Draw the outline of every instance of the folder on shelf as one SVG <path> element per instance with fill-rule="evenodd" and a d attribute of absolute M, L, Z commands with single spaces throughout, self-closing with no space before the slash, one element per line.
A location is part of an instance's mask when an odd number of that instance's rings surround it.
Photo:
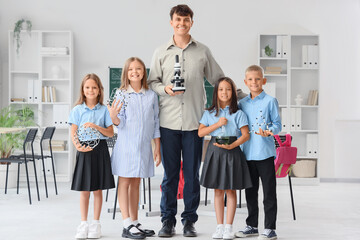
<path fill-rule="evenodd" d="M 41 81 L 39 80 L 33 80 L 33 101 L 37 103 L 41 102 Z"/>
<path fill-rule="evenodd" d="M 68 123 L 69 109 L 69 105 L 65 104 L 60 104 L 58 105 L 54 105 L 53 108 L 53 122 L 55 126 L 60 127 L 66 127 Z"/>
<path fill-rule="evenodd" d="M 282 36 L 278 35 L 276 37 L 276 58 L 281 58 L 282 56 Z"/>
<path fill-rule="evenodd" d="M 290 131 L 295 131 L 296 129 L 296 108 L 290 108 Z"/>
<path fill-rule="evenodd" d="M 302 48 L 302 66 L 303 68 L 307 68 L 308 66 L 308 47 L 307 45 L 303 45 Z"/>
<path fill-rule="evenodd" d="M 289 131 L 288 124 L 288 109 L 286 108 L 281 108 L 281 116 L 282 130 L 280 131 L 284 132 L 288 132 Z"/>
<path fill-rule="evenodd" d="M 33 95 L 34 97 L 34 80 L 30 79 L 28 81 L 28 86 L 27 93 L 28 91 L 27 97 L 28 95 L 27 99 L 27 102 L 34 102 Z M 22 86 L 17 86 L 20 87 Z"/>
<path fill-rule="evenodd" d="M 282 36 L 282 56 L 283 58 L 287 58 L 289 54 L 290 51 L 289 50 L 290 39 L 288 35 L 284 35 L 286 36 Z"/>
<path fill-rule="evenodd" d="M 319 67 L 319 47 L 318 45 L 314 45 L 312 49 L 313 49 L 313 54 L 314 60 L 313 58 L 314 66 L 312 67 L 317 68 Z"/>
<path fill-rule="evenodd" d="M 53 102 L 54 102 L 58 101 L 56 99 L 56 90 L 54 86 L 52 86 L 51 89 L 52 96 L 53 98 Z"/>
<path fill-rule="evenodd" d="M 302 109 L 300 108 L 295 108 L 295 130 L 302 130 L 302 123 L 301 125 L 302 119 Z"/>
<path fill-rule="evenodd" d="M 318 157 L 318 134 L 307 134 L 306 137 L 306 155 L 309 157 Z"/>
<path fill-rule="evenodd" d="M 308 68 L 314 68 L 314 57 L 315 59 L 314 52 L 314 47 L 313 45 L 309 45 L 307 46 L 308 52 Z"/>

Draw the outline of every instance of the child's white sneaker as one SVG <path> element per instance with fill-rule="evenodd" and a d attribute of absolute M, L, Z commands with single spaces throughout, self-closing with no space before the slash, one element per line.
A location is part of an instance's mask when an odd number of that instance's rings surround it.
<path fill-rule="evenodd" d="M 226 225 L 224 229 L 223 235 L 223 239 L 230 240 L 234 239 L 235 237 L 234 233 L 232 231 L 232 225 L 228 226 L 230 225 Z"/>
<path fill-rule="evenodd" d="M 262 239 L 273 240 L 277 239 L 277 236 L 274 230 L 270 229 L 265 229 L 263 233 L 258 237 L 258 239 Z"/>
<path fill-rule="evenodd" d="M 87 238 L 92 239 L 97 239 L 101 237 L 101 224 L 99 223 L 93 223 L 89 226 Z"/>
<path fill-rule="evenodd" d="M 222 224 L 218 224 L 220 225 L 217 225 L 215 233 L 212 234 L 212 238 L 215 239 L 223 239 L 223 236 L 224 228 Z"/>
<path fill-rule="evenodd" d="M 76 239 L 86 239 L 88 236 L 88 230 L 89 228 L 88 223 L 84 222 L 82 222 L 77 228 L 77 232 L 75 236 Z"/>

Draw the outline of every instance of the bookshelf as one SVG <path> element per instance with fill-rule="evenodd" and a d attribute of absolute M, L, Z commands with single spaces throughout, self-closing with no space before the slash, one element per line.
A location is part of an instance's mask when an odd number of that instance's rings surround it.
<path fill-rule="evenodd" d="M 298 35 L 276 34 L 260 34 L 258 48 L 258 64 L 264 68 L 267 83 L 264 87 L 265 91 L 270 92 L 278 99 L 283 127 L 281 134 L 290 133 L 293 137 L 292 145 L 298 148 L 297 163 L 304 160 L 297 167 L 309 161 L 313 166 L 315 162 L 315 176 L 302 177 L 301 170 L 298 177 L 294 176 L 293 183 L 304 185 L 316 185 L 320 182 L 318 174 L 319 153 L 318 149 L 319 143 L 319 110 L 320 108 L 318 100 L 319 86 L 319 35 Z M 270 56 L 264 56 L 264 49 L 267 45 L 274 50 Z M 279 178 L 278 183 L 287 183 L 287 179 Z M 308 103 L 308 97 L 313 93 L 312 101 Z M 295 98 L 303 100 L 295 102 Z"/>
<path fill-rule="evenodd" d="M 57 181 L 61 181 L 66 182 L 71 180 L 73 165 L 73 149 L 70 137 L 70 129 L 67 123 L 67 119 L 73 102 L 72 94 L 73 90 L 73 36 L 71 31 L 52 31 L 32 30 L 30 37 L 25 30 L 21 32 L 21 36 L 22 44 L 17 55 L 13 39 L 13 32 L 9 31 L 8 39 L 9 47 L 9 104 L 15 108 L 28 107 L 33 110 L 36 124 L 39 129 L 38 138 L 40 138 L 45 128 L 49 126 L 55 126 L 56 128 L 53 140 L 66 143 L 64 149 L 60 147 L 57 151 L 53 151 Z M 38 174 L 42 174 L 41 168 L 41 164 L 38 164 Z M 37 141 L 34 145 L 35 149 L 39 148 L 39 144 Z M 20 176 L 21 180 L 25 180 L 24 176 Z M 51 177 L 46 178 L 51 182 Z M 48 150 L 47 146 L 43 150 Z"/>

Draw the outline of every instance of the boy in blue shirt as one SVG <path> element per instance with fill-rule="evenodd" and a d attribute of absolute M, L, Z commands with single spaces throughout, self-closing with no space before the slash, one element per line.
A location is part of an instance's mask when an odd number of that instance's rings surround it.
<path fill-rule="evenodd" d="M 274 140 L 272 136 L 281 132 L 281 121 L 279 113 L 279 106 L 276 98 L 269 96 L 264 92 L 263 87 L 266 83 L 266 78 L 263 77 L 263 70 L 260 66 L 252 65 L 246 69 L 244 82 L 250 91 L 249 95 L 239 101 L 239 108 L 247 115 L 248 119 L 250 134 L 250 140 L 243 144 L 242 148 L 247 160 L 253 187 L 245 190 L 248 212 L 248 216 L 246 220 L 246 228 L 234 234 L 241 238 L 251 236 L 258 236 L 258 217 L 259 213 L 258 202 L 259 178 L 262 182 L 264 197 L 265 227 L 264 231 L 259 237 L 259 239 L 278 239 L 275 232 L 276 226 L 277 205 L 276 190 L 276 178 L 275 173 L 274 160 L 276 153 Z"/>

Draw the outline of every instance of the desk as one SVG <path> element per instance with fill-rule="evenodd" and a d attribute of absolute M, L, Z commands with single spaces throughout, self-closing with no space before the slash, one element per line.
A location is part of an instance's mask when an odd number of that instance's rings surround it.
<path fill-rule="evenodd" d="M 26 130 L 26 128 L 12 128 L 4 127 L 0 127 L 0 134 L 15 133 L 20 132 Z"/>

